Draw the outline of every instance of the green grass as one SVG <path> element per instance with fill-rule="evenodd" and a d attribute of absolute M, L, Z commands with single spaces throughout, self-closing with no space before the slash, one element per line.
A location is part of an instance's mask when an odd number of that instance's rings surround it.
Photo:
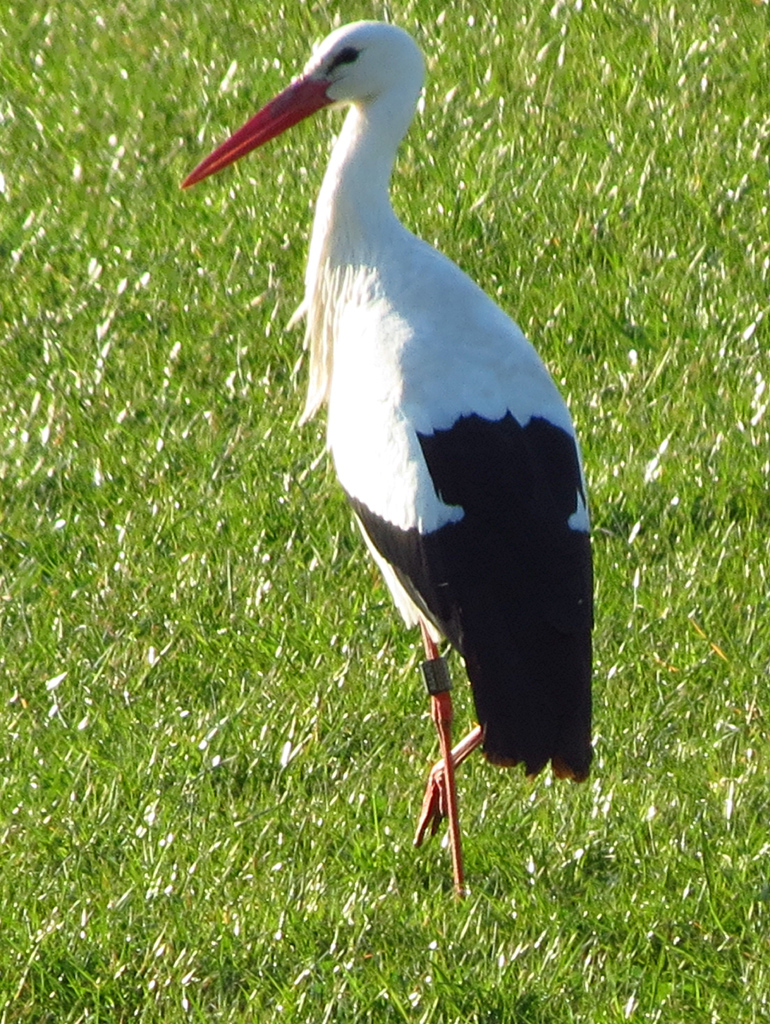
<path fill-rule="evenodd" d="M 92 3 L 14 1 L 0 16 L 0 709 L 0 1023 L 16 1022 L 395 1021 L 507 1024 L 636 1021 L 743 1024 L 770 1020 L 770 792 L 768 788 L 770 447 L 768 405 L 770 272 L 770 27 L 767 4 L 736 0 L 673 4 L 652 2 L 391 2 L 386 12 L 417 35 L 429 58 L 426 103 L 399 157 L 393 200 L 405 221 L 459 262 L 519 320 L 563 386 L 582 436 L 593 509 L 597 585 L 595 771 L 585 787 L 526 780 L 471 758 L 459 777 L 470 898 L 452 900 L 446 849 L 411 849 L 412 826 L 435 741 L 418 672 L 418 638 L 405 632 L 366 557 L 323 451 L 323 419 L 298 429 L 305 384 L 299 334 L 282 331 L 300 297 L 307 233 L 336 115 L 321 115 L 219 177 L 183 194 L 177 183 L 202 157 L 293 75 L 334 22 L 386 13 L 378 4 Z M 467 686 L 457 686 L 459 728 L 472 718 Z"/>

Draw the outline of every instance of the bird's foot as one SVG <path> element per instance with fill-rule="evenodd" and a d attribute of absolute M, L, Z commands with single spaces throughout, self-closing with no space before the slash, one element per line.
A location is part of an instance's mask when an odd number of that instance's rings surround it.
<path fill-rule="evenodd" d="M 432 767 L 428 777 L 414 841 L 416 847 L 421 846 L 430 828 L 428 838 L 435 835 L 441 822 L 447 815 L 448 803 L 443 758 Z M 476 726 L 451 751 L 452 764 L 456 767 L 480 744 L 483 738 L 482 726 Z"/>
<path fill-rule="evenodd" d="M 430 828 L 429 838 L 435 835 L 442 820 L 447 816 L 447 801 L 444 771 L 444 762 L 441 760 L 433 766 L 429 775 L 423 800 L 414 841 L 415 847 L 420 847 L 425 837 L 426 831 Z"/>

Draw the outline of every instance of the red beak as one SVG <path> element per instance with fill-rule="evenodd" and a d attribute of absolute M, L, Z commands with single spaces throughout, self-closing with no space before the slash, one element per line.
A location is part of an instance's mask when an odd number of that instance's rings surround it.
<path fill-rule="evenodd" d="M 252 150 L 262 145 L 333 101 L 326 96 L 329 81 L 305 76 L 291 84 L 197 166 L 182 183 L 181 188 L 187 188 L 236 161 Z"/>

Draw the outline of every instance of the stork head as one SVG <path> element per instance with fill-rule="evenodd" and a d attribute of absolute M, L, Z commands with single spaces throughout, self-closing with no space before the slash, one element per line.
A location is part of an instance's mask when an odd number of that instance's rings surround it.
<path fill-rule="evenodd" d="M 401 28 L 384 22 L 362 21 L 344 26 L 329 35 L 317 48 L 304 70 L 304 76 L 323 79 L 327 84 L 326 94 L 332 103 L 362 103 L 372 101 L 389 92 L 406 88 L 414 90 L 415 99 L 422 85 L 424 70 L 422 55 L 413 38 Z"/>
<path fill-rule="evenodd" d="M 323 107 L 333 105 L 366 105 L 389 96 L 411 117 L 423 80 L 424 67 L 421 53 L 411 36 L 401 28 L 381 22 L 361 21 L 344 26 L 332 33 L 318 46 L 301 76 L 269 103 L 195 168 L 181 185 L 186 188 L 229 165 Z"/>

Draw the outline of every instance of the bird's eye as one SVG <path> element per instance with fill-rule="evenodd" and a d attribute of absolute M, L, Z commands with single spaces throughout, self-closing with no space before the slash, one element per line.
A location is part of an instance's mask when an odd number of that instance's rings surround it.
<path fill-rule="evenodd" d="M 360 51 L 352 47 L 346 47 L 338 53 L 329 66 L 328 71 L 331 72 L 341 65 L 350 64 L 356 61 L 359 55 Z"/>

